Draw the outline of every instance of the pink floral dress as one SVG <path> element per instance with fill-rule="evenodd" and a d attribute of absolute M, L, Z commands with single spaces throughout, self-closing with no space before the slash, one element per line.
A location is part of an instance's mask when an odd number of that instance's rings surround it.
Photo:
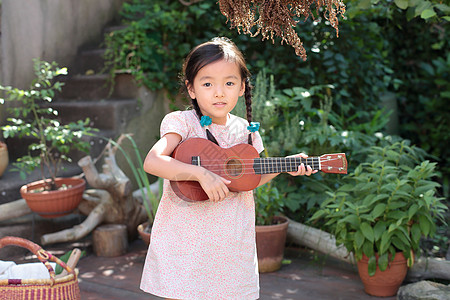
<path fill-rule="evenodd" d="M 179 198 L 172 190 L 169 181 L 165 180 L 163 194 L 152 229 L 151 240 L 144 267 L 140 286 L 143 291 L 162 297 L 181 299 L 228 299 L 259 299 L 259 280 L 255 240 L 255 217 L 253 192 L 230 192 L 224 200 L 216 203 L 211 201 L 187 202 Z M 194 137 L 206 138 L 206 130 L 202 128 L 194 111 L 189 110 L 170 113 L 161 122 L 161 137 L 168 133 L 177 133 L 182 137 L 182 141 Z M 248 142 L 248 121 L 230 114 L 226 125 L 210 124 L 209 129 L 221 147 L 228 148 L 234 145 Z M 259 153 L 263 150 L 262 140 L 258 132 L 252 134 L 253 145 Z"/>

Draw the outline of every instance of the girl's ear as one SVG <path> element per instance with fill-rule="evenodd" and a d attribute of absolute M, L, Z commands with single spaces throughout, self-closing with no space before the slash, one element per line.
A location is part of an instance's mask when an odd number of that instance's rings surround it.
<path fill-rule="evenodd" d="M 244 95 L 245 89 L 245 81 L 242 81 L 241 86 L 241 90 L 240 88 L 239 95 L 240 97 Z"/>
<path fill-rule="evenodd" d="M 190 99 L 196 99 L 194 90 L 192 84 L 190 84 L 188 80 L 185 80 L 185 84 L 190 97 L 192 98 Z"/>

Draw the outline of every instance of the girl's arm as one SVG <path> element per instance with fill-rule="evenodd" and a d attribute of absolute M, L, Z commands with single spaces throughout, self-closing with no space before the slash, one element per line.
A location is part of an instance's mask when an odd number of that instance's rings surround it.
<path fill-rule="evenodd" d="M 144 169 L 147 173 L 173 181 L 178 181 L 187 180 L 198 181 L 208 196 L 211 201 L 219 201 L 225 198 L 229 191 L 226 185 L 231 182 L 209 171 L 202 167 L 184 163 L 172 158 L 171 154 L 181 140 L 181 136 L 175 133 L 168 133 L 161 138 L 152 148 L 148 153 L 143 164 Z"/>
<path fill-rule="evenodd" d="M 313 171 L 311 167 L 309 165 L 305 167 L 306 166 L 302 163 L 298 168 L 297 172 L 289 172 L 287 173 L 293 176 L 295 176 L 304 175 L 309 176 L 312 174 L 317 173 L 317 169 Z M 275 173 L 271 174 L 262 174 L 260 182 L 258 186 L 260 186 L 268 182 L 280 174 L 281 173 Z M 307 158 L 308 157 L 305 153 L 301 153 L 296 155 L 290 156 L 288 157 L 293 157 L 298 156 L 303 158 Z"/>

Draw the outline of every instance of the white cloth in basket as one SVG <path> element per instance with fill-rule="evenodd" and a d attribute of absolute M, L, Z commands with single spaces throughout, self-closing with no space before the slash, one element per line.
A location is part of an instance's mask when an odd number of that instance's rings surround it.
<path fill-rule="evenodd" d="M 47 269 L 44 264 L 40 262 L 32 263 L 20 264 L 18 265 L 13 262 L 7 261 L 0 261 L 0 279 L 49 279 L 50 277 L 49 273 Z M 54 270 L 56 266 L 56 263 L 50 263 L 50 264 Z"/>

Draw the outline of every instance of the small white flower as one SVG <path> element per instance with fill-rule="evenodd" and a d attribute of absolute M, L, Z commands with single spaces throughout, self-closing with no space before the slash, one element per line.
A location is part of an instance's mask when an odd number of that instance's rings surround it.
<path fill-rule="evenodd" d="M 379 132 L 375 133 L 375 135 L 377 138 L 382 139 L 383 137 L 383 133 Z"/>

